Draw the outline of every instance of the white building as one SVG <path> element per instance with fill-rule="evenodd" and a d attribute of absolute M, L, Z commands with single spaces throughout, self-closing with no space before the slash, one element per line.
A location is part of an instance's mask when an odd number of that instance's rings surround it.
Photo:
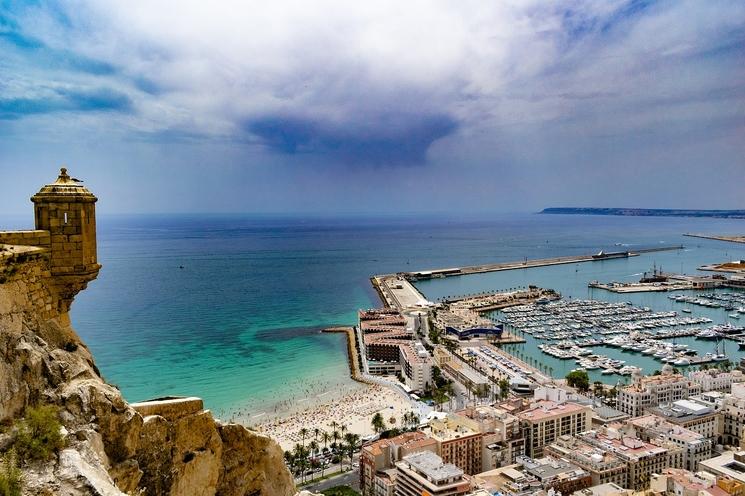
<path fill-rule="evenodd" d="M 471 483 L 469 478 L 465 476 L 463 471 L 454 465 L 444 463 L 438 455 L 428 451 L 424 451 L 405 456 L 402 461 L 396 463 L 397 474 L 396 481 L 396 496 L 420 496 L 426 494 L 434 496 L 453 496 L 467 494 L 471 489 Z"/>
<path fill-rule="evenodd" d="M 730 392 L 733 383 L 745 382 L 745 376 L 741 371 L 737 370 L 729 372 L 725 372 L 715 369 L 703 370 L 689 373 L 688 377 L 691 381 L 701 385 L 703 392 L 714 391 Z"/>
<path fill-rule="evenodd" d="M 407 386 L 416 391 L 424 391 L 432 381 L 432 369 L 433 361 L 431 356 L 421 342 L 410 342 L 412 343 L 401 344 L 399 357 L 402 375 Z"/>
<path fill-rule="evenodd" d="M 701 392 L 701 386 L 691 381 L 679 374 L 674 374 L 671 366 L 667 363 L 663 368 L 661 376 L 642 376 L 635 373 L 633 383 L 620 390 L 617 397 L 617 409 L 633 417 L 642 415 L 647 408 L 688 398 L 690 396 Z"/>
<path fill-rule="evenodd" d="M 729 445 L 741 448 L 745 443 L 745 436 L 742 429 L 745 428 L 745 383 L 734 383 L 732 386 L 732 394 L 725 394 L 723 399 L 721 412 L 723 416 L 723 424 L 722 441 L 725 445 Z"/>

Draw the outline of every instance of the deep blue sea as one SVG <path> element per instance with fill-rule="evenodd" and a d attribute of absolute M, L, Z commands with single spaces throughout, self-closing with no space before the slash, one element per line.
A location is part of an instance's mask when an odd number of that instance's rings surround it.
<path fill-rule="evenodd" d="M 624 217 L 518 214 L 487 216 L 348 218 L 229 215 L 100 216 L 98 220 L 99 261 L 104 265 L 98 279 L 76 298 L 72 311 L 73 325 L 91 349 L 105 378 L 119 386 L 128 400 L 134 401 L 167 395 L 195 395 L 203 397 L 207 405 L 221 414 L 247 402 L 258 411 L 275 401 L 301 396 L 305 389 L 334 389 L 349 384 L 344 337 L 318 332 L 326 326 L 356 323 L 356 309 L 380 305 L 368 279 L 374 274 L 596 252 L 604 250 L 684 244 L 686 251 L 663 252 L 628 259 L 477 275 L 421 282 L 418 286 L 429 299 L 530 284 L 554 288 L 569 296 L 617 299 L 613 294 L 588 293 L 588 280 L 635 280 L 654 263 L 669 271 L 693 272 L 699 264 L 745 258 L 745 245 L 682 237 L 685 232 L 728 234 L 745 232 L 745 221 L 688 218 Z M 622 297 L 666 309 L 672 304 L 663 295 Z"/>

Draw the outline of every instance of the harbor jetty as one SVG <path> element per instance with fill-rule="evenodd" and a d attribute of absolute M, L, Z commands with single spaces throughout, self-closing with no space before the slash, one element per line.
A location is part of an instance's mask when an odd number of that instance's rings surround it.
<path fill-rule="evenodd" d="M 355 381 L 366 384 L 370 384 L 370 381 L 363 376 L 360 364 L 360 354 L 358 350 L 354 327 L 348 326 L 340 326 L 338 327 L 332 327 L 323 329 L 322 332 L 327 333 L 342 333 L 346 334 L 347 340 L 347 348 L 350 373 L 350 377 Z"/>
<path fill-rule="evenodd" d="M 584 255 L 555 257 L 542 259 L 523 260 L 517 261 L 461 267 L 445 268 L 401 273 L 406 279 L 414 281 L 424 279 L 448 277 L 481 273 L 521 269 L 555 265 L 590 262 L 599 262 L 614 259 L 634 257 L 642 254 L 683 249 L 683 245 L 670 246 L 642 249 L 631 251 L 607 252 L 602 251 L 596 254 Z"/>
<path fill-rule="evenodd" d="M 745 236 L 736 236 L 714 235 L 710 235 L 690 233 L 686 233 L 682 236 L 690 237 L 706 239 L 716 240 L 728 242 L 741 243 L 745 243 Z"/>

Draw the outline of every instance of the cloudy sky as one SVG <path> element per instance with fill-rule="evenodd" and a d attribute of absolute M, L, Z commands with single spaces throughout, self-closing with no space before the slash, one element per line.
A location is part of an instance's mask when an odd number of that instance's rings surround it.
<path fill-rule="evenodd" d="M 64 163 L 99 195 L 101 212 L 351 212 L 532 211 L 548 206 L 624 206 L 708 208 L 745 208 L 745 1 L 686 1 L 572 0 L 560 1 L 278 1 L 124 1 L 0 2 L 0 211 L 21 213 L 29 210 L 28 197 Z"/>

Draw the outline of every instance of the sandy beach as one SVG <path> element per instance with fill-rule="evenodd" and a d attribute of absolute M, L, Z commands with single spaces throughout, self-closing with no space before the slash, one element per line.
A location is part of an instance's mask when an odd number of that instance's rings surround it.
<path fill-rule="evenodd" d="M 309 432 L 305 442 L 313 440 L 313 430 L 317 428 L 332 433 L 332 422 L 346 426 L 348 432 L 366 436 L 374 433 L 371 424 L 372 417 L 380 411 L 387 425 L 391 425 L 389 419 L 395 417 L 395 426 L 400 426 L 402 415 L 415 409 L 411 401 L 389 388 L 378 385 L 366 386 L 360 384 L 355 390 L 342 392 L 330 391 L 325 394 L 297 401 L 293 409 L 283 412 L 275 412 L 234 418 L 239 422 L 274 438 L 284 450 L 292 449 L 295 444 L 303 441 L 299 431 L 305 427 Z"/>

